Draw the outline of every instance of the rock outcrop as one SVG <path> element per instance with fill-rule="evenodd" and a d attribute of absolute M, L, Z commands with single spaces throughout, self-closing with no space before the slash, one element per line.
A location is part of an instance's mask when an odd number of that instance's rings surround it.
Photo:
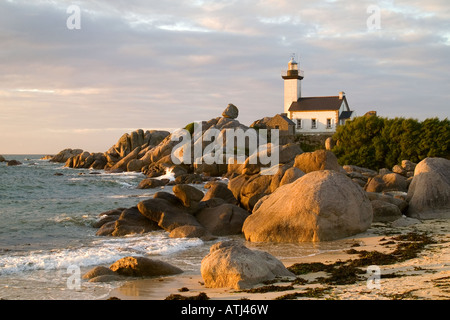
<path fill-rule="evenodd" d="M 237 199 L 234 196 L 230 189 L 229 190 L 226 183 L 214 181 L 206 184 L 205 187 L 208 190 L 202 199 L 202 201 L 207 201 L 213 198 L 219 198 L 225 201 L 225 202 L 237 205 L 238 203 Z"/>
<path fill-rule="evenodd" d="M 400 197 L 396 196 L 395 197 L 387 193 L 383 194 L 381 193 L 367 192 L 366 194 L 371 201 L 376 201 L 374 200 L 386 202 L 393 205 L 397 206 L 400 211 L 402 214 L 406 214 L 406 213 L 408 209 L 408 202 Z"/>
<path fill-rule="evenodd" d="M 408 215 L 411 217 L 421 219 L 450 218 L 450 160 L 442 158 L 426 158 L 417 164 L 411 184 L 408 191 L 408 195 L 407 199 L 409 203 Z"/>
<path fill-rule="evenodd" d="M 365 187 L 369 179 L 374 177 L 378 174 L 376 171 L 369 169 L 357 166 L 351 165 L 344 165 L 343 168 L 347 173 L 347 176 L 353 180 L 351 181 L 353 181 L 363 188 Z"/>
<path fill-rule="evenodd" d="M 236 199 L 245 210 L 252 211 L 256 203 L 263 197 L 272 193 L 280 186 L 294 182 L 305 174 L 299 168 L 292 167 L 292 162 L 287 164 L 280 164 L 277 172 L 273 175 L 264 175 L 260 173 L 254 174 L 247 174 L 235 175 L 229 179 L 228 188 Z"/>
<path fill-rule="evenodd" d="M 171 181 L 168 179 L 162 179 L 150 178 L 146 178 L 141 181 L 138 186 L 137 189 L 150 189 L 155 188 L 162 187 L 168 184 Z"/>
<path fill-rule="evenodd" d="M 292 168 L 287 169 L 284 174 L 279 184 L 279 186 L 280 186 L 291 183 L 295 181 L 299 178 L 306 174 L 305 173 L 299 169 L 295 167 L 290 167 Z"/>
<path fill-rule="evenodd" d="M 22 164 L 20 161 L 16 160 L 8 160 L 10 161 L 5 161 L 7 162 L 7 166 L 17 166 Z"/>
<path fill-rule="evenodd" d="M 136 206 L 128 209 L 118 210 L 113 210 L 104 214 L 103 223 L 97 223 L 98 230 L 96 234 L 100 236 L 124 236 L 132 234 L 141 234 L 156 230 L 160 230 L 161 229 L 156 222 L 148 219 L 140 213 Z M 120 212 L 120 214 L 116 213 Z"/>
<path fill-rule="evenodd" d="M 204 257 L 201 263 L 201 274 L 207 288 L 227 288 L 242 289 L 249 288 L 264 281 L 272 280 L 276 277 L 293 277 L 294 275 L 289 271 L 285 267 L 280 261 L 270 254 L 266 252 L 255 250 L 251 250 L 244 246 L 230 242 L 221 242 L 213 245 L 210 249 L 210 253 Z"/>
<path fill-rule="evenodd" d="M 371 202 L 373 210 L 373 222 L 392 222 L 401 218 L 402 217 L 402 213 L 399 208 L 399 207 L 395 205 L 385 201 L 379 200 L 373 200 Z"/>
<path fill-rule="evenodd" d="M 123 277 L 113 271 L 109 268 L 102 266 L 96 266 L 84 274 L 82 278 L 86 280 L 89 280 L 89 282 L 103 282 L 118 281 L 123 280 Z"/>
<path fill-rule="evenodd" d="M 408 188 L 408 185 L 405 177 L 399 174 L 395 173 L 390 173 L 382 175 L 378 175 L 368 180 L 368 182 L 365 187 L 366 192 L 379 192 L 394 191 L 398 191 L 407 192 Z"/>
<path fill-rule="evenodd" d="M 84 151 L 77 155 L 69 157 L 65 163 L 65 167 L 76 168 L 85 168 L 102 169 L 106 166 L 107 160 L 103 153 L 91 153 Z"/>
<path fill-rule="evenodd" d="M 365 192 L 351 181 L 346 175 L 330 170 L 310 172 L 294 182 L 280 187 L 258 204 L 257 209 L 244 221 L 243 232 L 247 240 L 257 242 L 262 241 L 285 242 L 322 241 L 339 239 L 365 231 L 372 224 L 373 212 L 372 206 Z"/>
<path fill-rule="evenodd" d="M 230 103 L 231 104 L 228 104 L 227 108 L 223 111 L 222 116 L 226 118 L 235 119 L 238 117 L 239 113 L 239 112 L 238 108 L 234 105 Z"/>
<path fill-rule="evenodd" d="M 204 227 L 200 226 L 187 225 L 183 225 L 174 229 L 170 232 L 169 237 L 174 238 L 199 238 L 206 241 L 207 240 L 211 240 L 213 237 Z"/>
<path fill-rule="evenodd" d="M 343 168 L 339 165 L 336 156 L 331 151 L 323 150 L 318 150 L 313 152 L 307 152 L 296 156 L 294 166 L 298 168 L 305 173 L 321 170 L 333 170 L 339 172 L 344 172 Z"/>
<path fill-rule="evenodd" d="M 227 204 L 229 203 L 217 206 L 200 210 L 196 215 L 197 220 L 199 221 L 201 225 L 205 227 L 207 231 L 213 235 L 218 236 L 232 235 L 241 233 L 242 227 L 245 220 L 249 215 L 247 211 L 233 204 Z"/>
<path fill-rule="evenodd" d="M 176 205 L 172 203 L 165 199 L 159 198 L 153 198 L 139 202 L 137 206 L 141 214 L 147 218 L 157 223 L 159 227 L 160 227 L 169 232 L 178 227 L 186 225 L 201 226 L 197 220 L 192 214 L 188 213 L 186 209 L 182 206 Z"/>
<path fill-rule="evenodd" d="M 82 153 L 84 151 L 81 149 L 72 149 L 68 148 L 61 151 L 50 159 L 50 162 L 65 163 L 70 158 L 78 155 Z"/>
<path fill-rule="evenodd" d="M 126 276 L 139 277 L 147 277 L 167 275 L 172 275 L 179 274 L 183 272 L 181 269 L 170 264 L 159 260 L 136 256 L 130 256 L 118 260 L 110 266 L 110 269 L 120 275 Z"/>
<path fill-rule="evenodd" d="M 173 192 L 176 197 L 180 199 L 183 205 L 187 208 L 191 208 L 195 211 L 198 207 L 199 202 L 203 199 L 204 195 L 204 193 L 200 190 L 194 187 L 187 184 L 178 184 L 173 187 Z"/>

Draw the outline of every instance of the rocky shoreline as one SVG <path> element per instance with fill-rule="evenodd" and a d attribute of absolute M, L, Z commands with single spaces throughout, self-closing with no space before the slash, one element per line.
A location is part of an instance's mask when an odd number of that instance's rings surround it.
<path fill-rule="evenodd" d="M 141 172 L 147 176 L 138 188 L 158 188 L 172 186 L 172 192 L 158 191 L 153 198 L 142 201 L 132 208 L 118 208 L 100 214 L 100 218 L 94 227 L 98 228 L 97 235 L 119 237 L 131 234 L 140 234 L 155 230 L 163 230 L 170 233 L 170 237 L 193 237 L 209 240 L 219 236 L 241 235 L 249 242 L 280 242 L 327 241 L 341 239 L 362 234 L 378 223 L 389 223 L 394 227 L 402 228 L 430 219 L 450 219 L 450 160 L 442 158 L 427 158 L 416 164 L 406 160 L 392 168 L 377 171 L 350 165 L 340 166 L 334 154 L 329 149 L 304 153 L 296 143 L 280 144 L 278 169 L 274 175 L 263 174 L 264 165 L 249 162 L 250 156 L 242 164 L 209 164 L 202 162 L 190 164 L 174 164 L 171 155 L 178 142 L 167 131 L 148 131 L 138 130 L 129 134 L 124 134 L 114 146 L 104 153 L 91 153 L 77 149 L 65 149 L 48 161 L 64 162 L 66 167 L 101 169 L 110 172 Z M 232 243 L 218 243 L 210 249 L 215 258 L 205 257 L 202 263 L 202 277 L 209 288 L 231 287 L 238 288 L 256 285 L 280 276 L 295 276 L 268 253 L 263 260 L 270 261 L 271 268 L 265 269 L 261 259 L 249 259 L 265 253 L 256 253 Z M 250 129 L 237 121 L 238 109 L 230 104 L 220 117 L 203 122 L 203 131 L 213 128 L 225 133 L 227 129 Z M 126 269 L 135 270 L 148 270 L 141 273 L 133 271 L 133 276 L 154 276 L 159 275 L 148 271 L 156 262 L 146 258 L 128 257 Z M 91 281 L 109 281 L 118 275 L 112 266 L 86 276 Z M 168 172 L 172 172 L 175 179 L 158 179 Z M 219 251 L 226 251 L 225 258 L 218 255 Z M 273 272 L 273 265 L 278 265 L 278 272 Z M 246 264 L 246 268 L 234 267 Z M 165 266 L 170 269 L 176 266 Z"/>
<path fill-rule="evenodd" d="M 20 161 L 12 159 L 13 160 L 6 160 L 1 154 L 0 157 L 0 163 L 5 162 L 6 162 L 7 167 L 8 166 L 15 166 L 23 164 Z"/>

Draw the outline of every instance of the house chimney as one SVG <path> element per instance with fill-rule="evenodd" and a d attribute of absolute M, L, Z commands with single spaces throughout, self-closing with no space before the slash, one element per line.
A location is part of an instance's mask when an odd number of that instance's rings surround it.
<path fill-rule="evenodd" d="M 344 97 L 345 96 L 345 92 L 340 92 L 339 94 L 339 98 L 341 101 Z"/>

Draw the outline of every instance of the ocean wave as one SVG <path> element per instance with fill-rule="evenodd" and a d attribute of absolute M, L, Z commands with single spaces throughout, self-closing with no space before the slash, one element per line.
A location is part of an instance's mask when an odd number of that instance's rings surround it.
<path fill-rule="evenodd" d="M 94 175 L 101 176 L 106 176 L 115 177 L 123 179 L 128 179 L 141 178 L 146 176 L 142 173 L 138 172 L 122 172 L 118 173 L 105 171 L 104 170 L 100 170 Z"/>
<path fill-rule="evenodd" d="M 133 184 L 121 181 L 116 181 L 116 183 L 124 187 L 133 187 Z"/>
<path fill-rule="evenodd" d="M 71 216 L 64 213 L 62 214 L 49 218 L 46 220 L 50 222 L 59 223 L 65 225 L 89 226 L 91 226 L 92 223 L 96 221 L 98 217 L 94 215 L 89 215 L 85 214 L 81 215 L 75 215 Z"/>
<path fill-rule="evenodd" d="M 106 196 L 107 198 L 116 199 L 120 199 L 137 198 L 146 198 L 153 197 L 154 193 L 146 193 L 142 194 L 132 194 L 116 195 L 112 195 Z"/>
<path fill-rule="evenodd" d="M 38 250 L 29 252 L 25 254 L 20 252 L 6 252 L 0 256 L 0 276 L 39 270 L 54 270 L 66 268 L 72 265 L 82 267 L 86 267 L 112 263 L 121 258 L 132 255 L 149 256 L 165 256 L 191 248 L 202 245 L 203 241 L 197 238 L 181 239 L 169 238 L 166 233 L 156 232 L 144 235 L 110 239 L 112 238 L 96 240 L 89 246 L 84 246 L 77 248 L 69 248 L 49 250 Z"/>

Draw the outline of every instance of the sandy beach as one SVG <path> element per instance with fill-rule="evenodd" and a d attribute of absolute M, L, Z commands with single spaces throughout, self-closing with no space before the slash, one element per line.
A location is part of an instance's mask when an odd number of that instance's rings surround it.
<path fill-rule="evenodd" d="M 257 300 L 291 299 L 374 300 L 396 300 L 401 299 L 424 300 L 450 300 L 450 223 L 446 220 L 428 220 L 420 221 L 416 220 L 412 225 L 404 226 L 393 226 L 389 223 L 373 223 L 370 229 L 365 232 L 346 239 L 350 243 L 354 242 L 353 250 L 350 254 L 348 250 L 340 250 L 313 255 L 299 259 L 279 258 L 287 268 L 296 263 L 317 263 L 330 264 L 351 259 L 355 259 L 359 251 L 376 251 L 389 254 L 395 250 L 397 244 L 403 241 L 393 240 L 397 235 L 414 233 L 419 234 L 426 234 L 433 239 L 434 243 L 425 245 L 416 257 L 395 263 L 370 267 L 370 270 L 380 271 L 380 277 L 375 273 L 370 274 L 366 272 L 368 267 L 359 268 L 365 272 L 360 274 L 356 282 L 349 284 L 333 284 L 325 283 L 319 280 L 326 277 L 327 273 L 323 271 L 306 273 L 298 277 L 302 280 L 293 283 L 293 279 L 285 279 L 269 284 L 280 291 L 266 291 L 254 293 L 249 291 L 241 291 L 229 288 L 205 288 L 200 271 L 174 276 L 133 280 L 110 292 L 109 298 L 113 297 L 125 300 L 163 300 L 172 295 L 180 295 L 184 297 L 193 297 L 204 292 L 210 300 L 238 300 L 242 299 Z M 269 289 L 268 285 L 262 284 L 256 287 Z M 378 283 L 372 280 L 379 279 Z M 410 220 L 403 218 L 406 222 Z"/>

